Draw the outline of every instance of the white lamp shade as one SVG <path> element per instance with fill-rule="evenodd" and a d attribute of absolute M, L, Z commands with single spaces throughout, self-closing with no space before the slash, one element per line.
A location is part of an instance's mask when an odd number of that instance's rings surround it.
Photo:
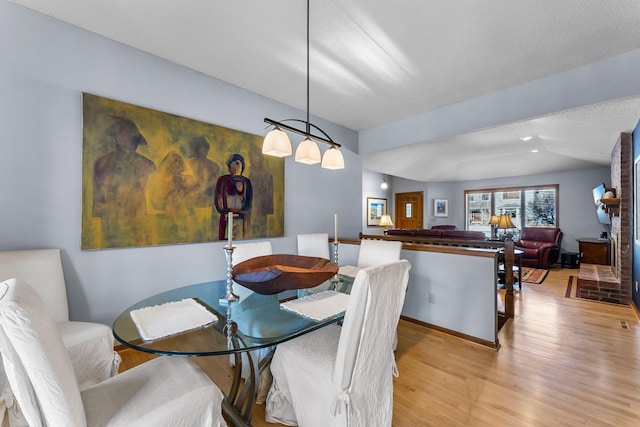
<path fill-rule="evenodd" d="M 296 151 L 295 156 L 295 161 L 298 162 L 310 165 L 318 163 L 321 161 L 321 156 L 320 151 L 318 145 L 314 142 L 307 138 L 301 142 Z"/>
<path fill-rule="evenodd" d="M 266 135 L 263 143 L 262 154 L 278 157 L 284 157 L 292 154 L 292 149 L 290 141 L 286 133 L 276 128 L 271 131 Z"/>
<path fill-rule="evenodd" d="M 335 170 L 338 169 L 344 169 L 345 165 L 344 164 L 344 159 L 339 149 L 333 146 L 324 152 L 322 160 L 322 165 L 321 163 L 322 168 Z"/>
<path fill-rule="evenodd" d="M 393 223 L 389 214 L 385 214 L 381 216 L 379 223 L 380 226 L 384 226 L 386 227 L 393 226 Z"/>

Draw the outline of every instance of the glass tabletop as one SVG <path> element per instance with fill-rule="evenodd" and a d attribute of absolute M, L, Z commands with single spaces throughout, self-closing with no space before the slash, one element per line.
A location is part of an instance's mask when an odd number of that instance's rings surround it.
<path fill-rule="evenodd" d="M 262 295 L 253 293 L 243 300 L 229 304 L 220 304 L 219 298 L 226 293 L 226 279 L 186 286 L 161 293 L 134 304 L 117 317 L 113 324 L 113 334 L 118 341 L 127 346 L 145 352 L 164 355 L 201 356 L 229 354 L 271 346 L 307 333 L 342 319 L 344 312 L 322 320 L 315 320 L 282 308 L 276 295 Z M 150 341 L 143 340 L 130 313 L 134 310 L 182 300 L 192 298 L 218 317 L 217 322 L 197 329 Z M 336 289 L 348 293 L 354 279 L 345 275 Z M 234 331 L 235 345 L 231 343 L 226 330 Z"/>

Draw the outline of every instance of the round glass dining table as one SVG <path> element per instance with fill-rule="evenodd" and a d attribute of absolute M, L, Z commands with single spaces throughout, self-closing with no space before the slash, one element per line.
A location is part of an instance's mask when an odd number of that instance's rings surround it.
<path fill-rule="evenodd" d="M 344 311 L 320 320 L 313 319 L 283 308 L 277 295 L 262 295 L 254 292 L 239 302 L 229 303 L 222 298 L 227 291 L 227 280 L 220 280 L 176 288 L 147 298 L 127 308 L 115 320 L 112 327 L 115 338 L 125 346 L 148 353 L 170 356 L 206 356 L 235 354 L 235 367 L 233 384 L 223 403 L 223 411 L 228 421 L 234 425 L 249 425 L 257 390 L 259 374 L 270 362 L 270 357 L 261 361 L 260 366 L 253 361 L 250 351 L 275 345 L 339 321 L 344 317 Z M 153 307 L 187 299 L 192 299 L 218 318 L 215 322 L 205 326 L 157 339 L 144 340 L 131 315 L 132 311 L 148 307 Z M 245 351 L 250 365 L 251 376 L 241 386 L 242 359 L 239 355 Z M 335 290 L 348 291 L 354 279 L 344 276 Z M 316 292 L 331 287 L 329 282 L 317 287 Z"/>

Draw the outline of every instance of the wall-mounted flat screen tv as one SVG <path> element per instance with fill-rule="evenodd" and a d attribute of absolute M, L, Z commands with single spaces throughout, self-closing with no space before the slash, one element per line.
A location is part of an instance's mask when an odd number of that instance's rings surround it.
<path fill-rule="evenodd" d="M 604 209 L 604 206 L 600 200 L 603 198 L 606 191 L 606 187 L 604 183 L 602 184 L 594 188 L 592 192 L 596 209 L 597 218 L 599 223 L 609 225 L 607 224 L 611 224 L 610 216 L 608 214 Z"/>

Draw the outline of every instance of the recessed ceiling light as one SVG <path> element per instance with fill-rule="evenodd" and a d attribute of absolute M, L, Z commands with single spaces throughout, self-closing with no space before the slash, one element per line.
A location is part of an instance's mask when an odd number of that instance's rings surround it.
<path fill-rule="evenodd" d="M 530 136 L 524 136 L 526 137 L 521 137 L 520 139 L 525 142 L 530 140 L 534 137 Z"/>
<path fill-rule="evenodd" d="M 535 148 L 533 149 L 531 149 L 530 152 L 533 153 L 538 153 L 539 151 L 539 149 Z"/>

